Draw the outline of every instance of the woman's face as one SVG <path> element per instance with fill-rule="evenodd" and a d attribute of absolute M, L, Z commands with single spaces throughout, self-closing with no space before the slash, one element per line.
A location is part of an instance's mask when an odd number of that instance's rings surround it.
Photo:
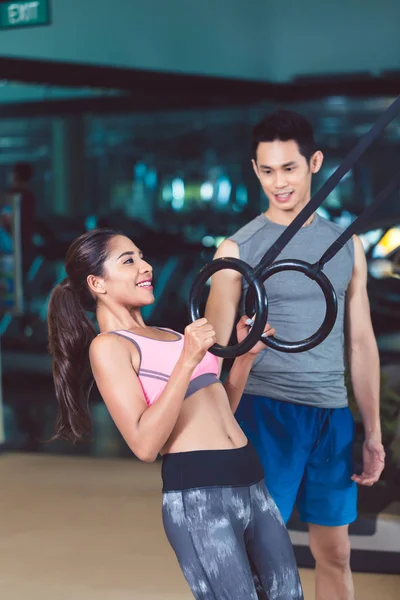
<path fill-rule="evenodd" d="M 152 281 L 152 267 L 144 260 L 141 252 L 129 238 L 121 235 L 114 238 L 110 243 L 109 254 L 107 259 L 104 264 L 104 287 L 106 294 L 116 302 L 124 305 L 138 307 L 145 306 L 153 303 L 154 299 Z"/>

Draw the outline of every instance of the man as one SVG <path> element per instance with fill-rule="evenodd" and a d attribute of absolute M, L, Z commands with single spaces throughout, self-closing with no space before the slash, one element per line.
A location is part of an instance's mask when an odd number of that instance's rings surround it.
<path fill-rule="evenodd" d="M 16 163 L 13 168 L 10 179 L 10 186 L 6 193 L 13 194 L 20 194 L 21 200 L 21 235 L 22 257 L 22 266 L 24 278 L 29 268 L 34 257 L 33 235 L 35 223 L 36 203 L 36 197 L 30 188 L 30 184 L 33 174 L 33 169 L 31 165 L 27 163 Z"/>
<path fill-rule="evenodd" d="M 312 350 L 297 354 L 285 354 L 266 348 L 255 361 L 236 417 L 263 460 L 267 486 L 287 523 L 295 504 L 303 521 L 308 523 L 311 550 L 316 561 L 316 600 L 352 600 L 354 595 L 350 566 L 349 524 L 357 517 L 357 484 L 370 486 L 377 481 L 384 467 L 384 451 L 381 441 L 379 406 L 380 371 L 378 351 L 372 327 L 366 286 L 367 278 L 366 258 L 360 241 L 356 236 L 323 268 L 335 288 L 338 299 L 338 318 L 332 331 L 324 342 Z M 253 168 L 269 201 L 269 208 L 220 245 L 215 257 L 237 257 L 255 266 L 267 250 L 310 200 L 312 175 L 321 169 L 323 154 L 315 149 L 312 125 L 300 115 L 287 111 L 280 111 L 260 122 L 253 131 Z M 277 331 L 277 337 L 292 341 L 306 338 L 317 330 L 324 317 L 325 303 L 317 285 L 299 273 L 289 272 L 276 275 L 266 282 L 269 305 L 268 320 Z M 237 272 L 226 270 L 214 274 L 205 315 L 214 326 L 219 343 L 226 345 L 229 341 L 239 305 L 242 309 L 246 288 Z M 277 258 L 294 258 L 315 263 L 343 229 L 314 213 Z M 352 383 L 364 425 L 363 472 L 358 475 L 353 474 L 352 455 L 354 423 L 348 406 L 344 377 L 344 348 L 347 352 Z"/>

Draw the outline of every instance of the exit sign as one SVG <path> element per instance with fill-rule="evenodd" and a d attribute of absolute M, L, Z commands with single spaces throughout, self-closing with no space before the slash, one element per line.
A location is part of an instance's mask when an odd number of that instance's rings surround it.
<path fill-rule="evenodd" d="M 49 0 L 36 0 L 28 1 L 24 0 L 4 1 L 0 2 L 0 28 L 5 29 L 10 29 L 24 27 L 50 25 L 50 15 Z"/>

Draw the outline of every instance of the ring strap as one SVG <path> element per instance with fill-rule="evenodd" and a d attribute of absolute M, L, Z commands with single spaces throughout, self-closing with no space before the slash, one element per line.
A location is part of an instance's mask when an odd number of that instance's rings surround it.
<path fill-rule="evenodd" d="M 352 236 L 360 230 L 361 226 L 365 224 L 376 209 L 400 186 L 400 170 L 396 176 L 392 178 L 388 185 L 380 192 L 374 202 L 369 205 L 364 211 L 331 245 L 326 251 L 318 262 L 319 268 L 321 268 L 336 255 Z"/>

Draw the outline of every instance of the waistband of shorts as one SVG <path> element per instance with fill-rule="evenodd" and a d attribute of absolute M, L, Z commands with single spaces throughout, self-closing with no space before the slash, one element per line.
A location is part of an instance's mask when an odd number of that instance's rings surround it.
<path fill-rule="evenodd" d="M 252 444 L 248 442 L 244 447 L 222 450 L 202 450 L 168 454 L 163 457 L 161 474 L 163 483 L 163 492 L 188 490 L 209 487 L 235 487 L 252 485 L 263 480 L 264 474 L 261 462 Z"/>

